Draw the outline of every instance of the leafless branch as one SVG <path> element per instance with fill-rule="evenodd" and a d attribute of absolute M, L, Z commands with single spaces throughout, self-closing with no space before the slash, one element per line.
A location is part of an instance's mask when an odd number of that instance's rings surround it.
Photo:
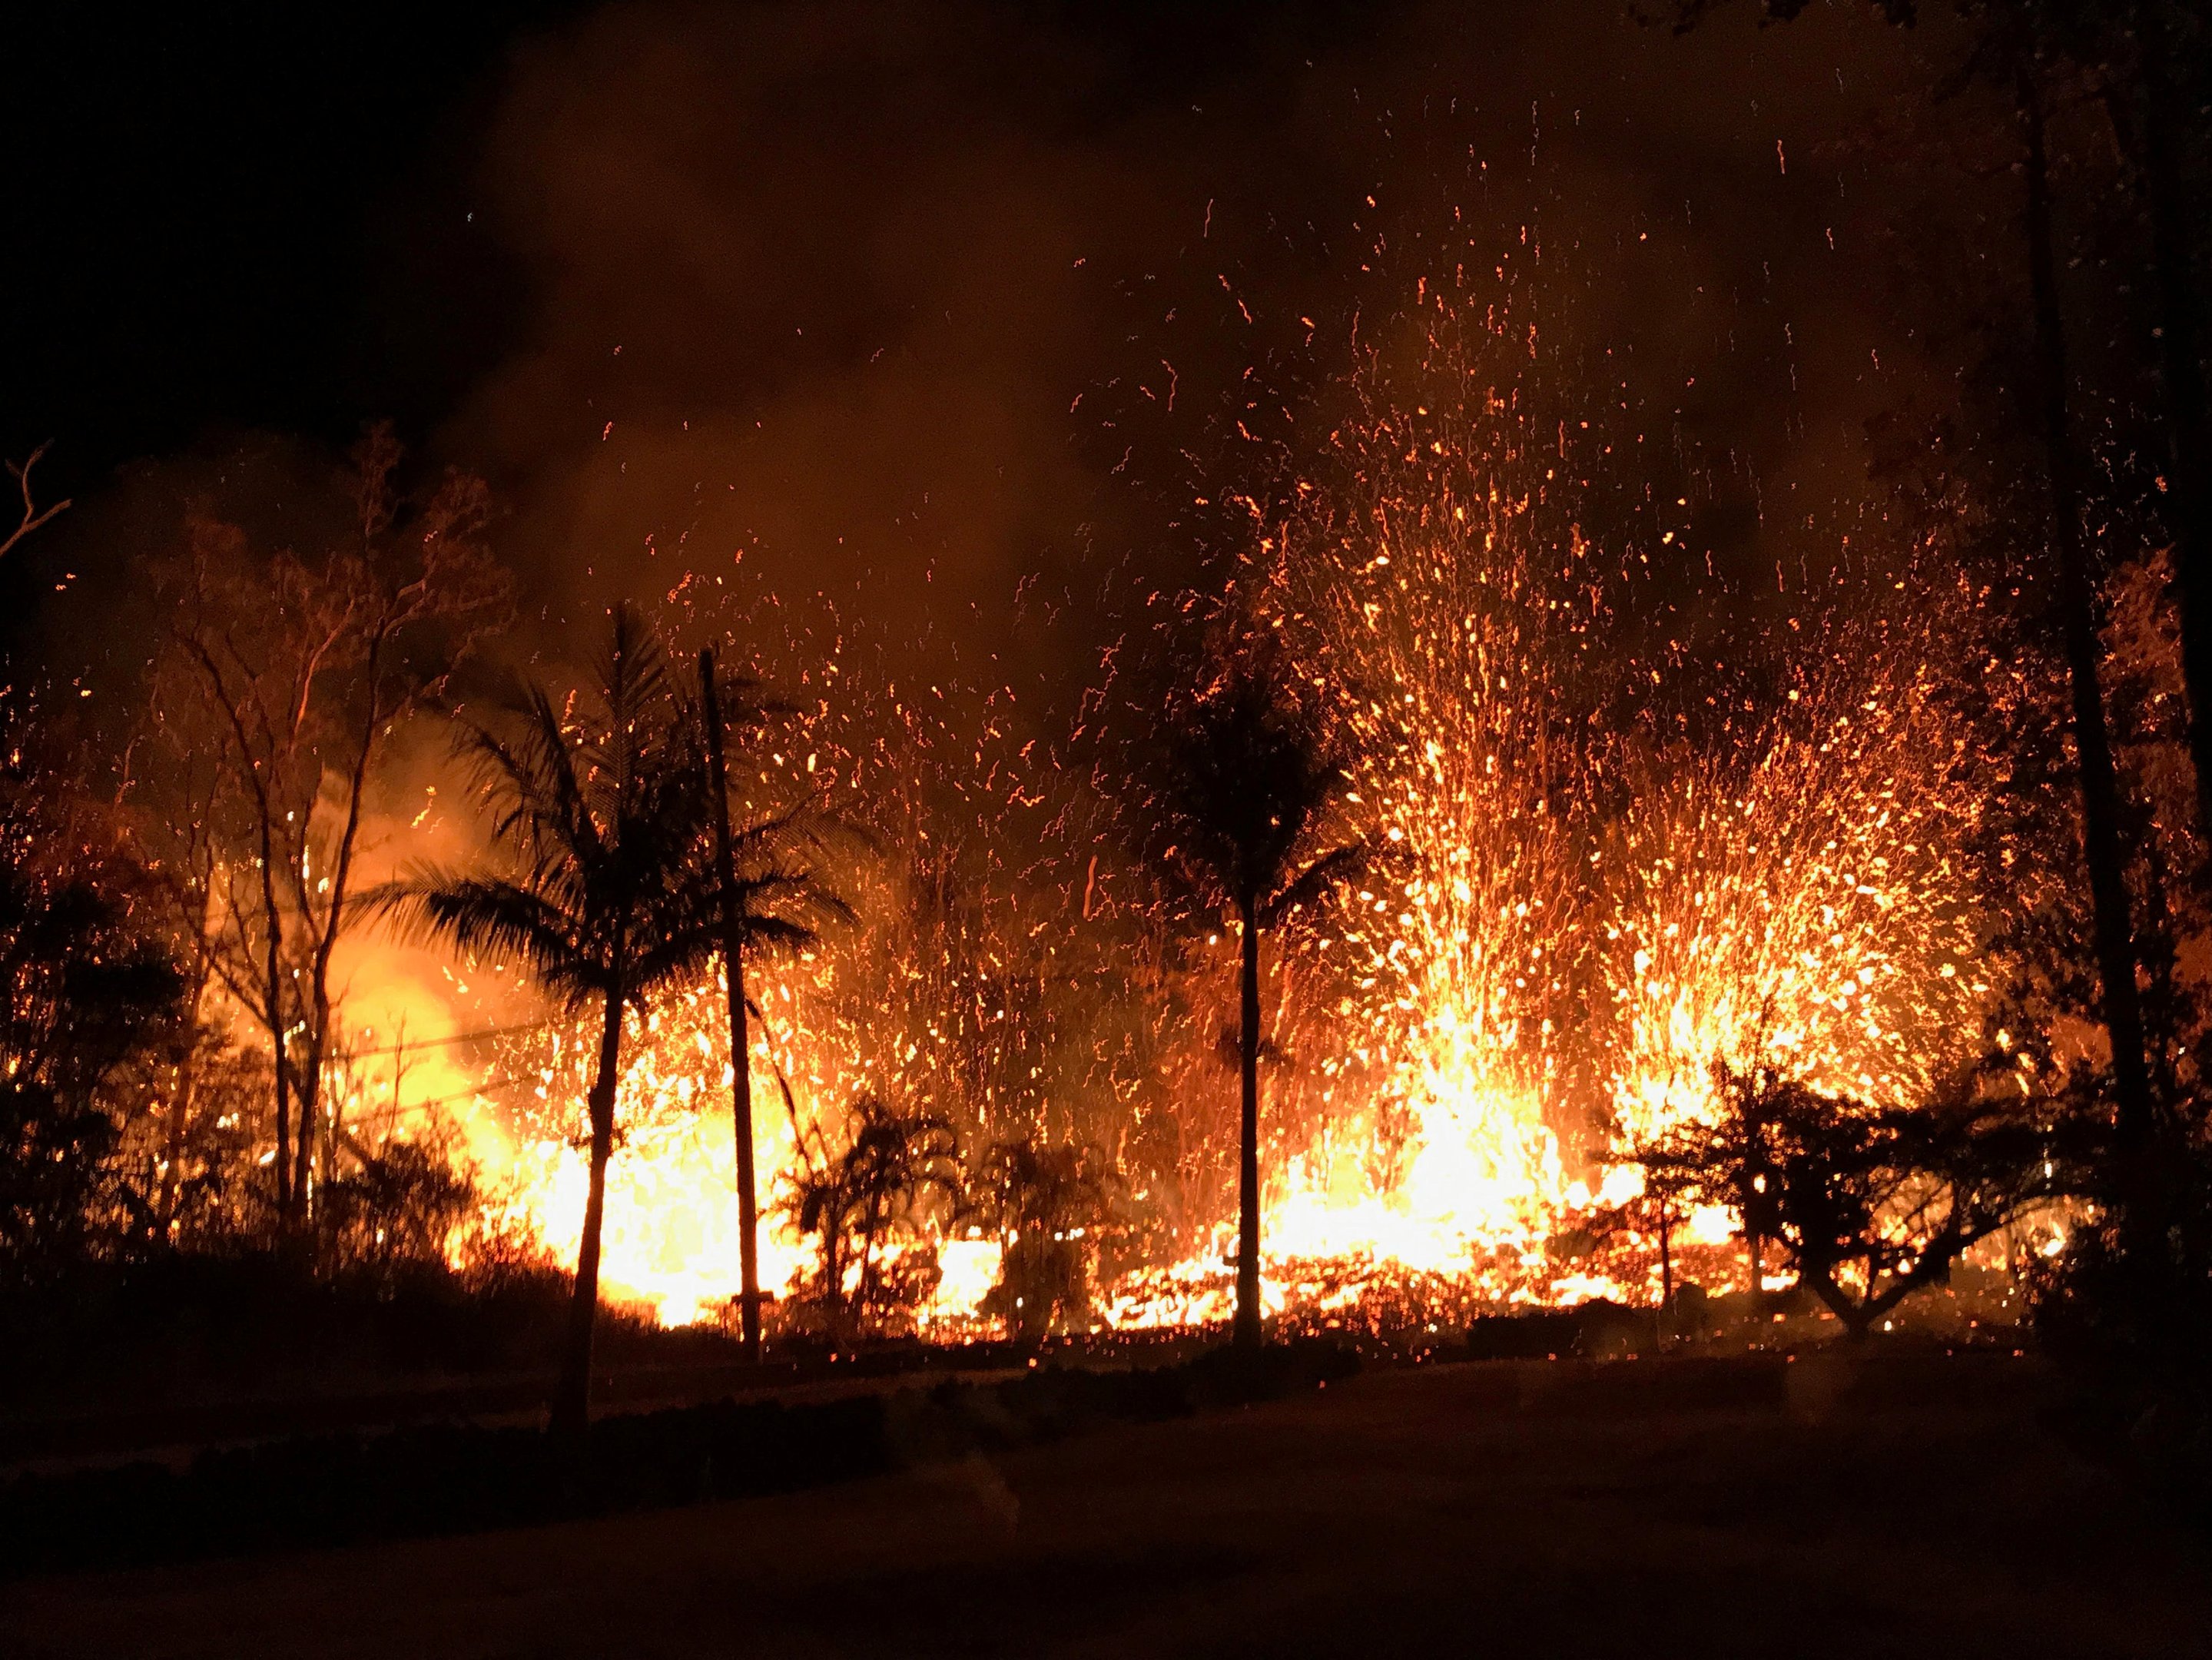
<path fill-rule="evenodd" d="M 50 447 L 49 443 L 40 445 L 23 463 L 6 462 L 6 470 L 17 484 L 21 502 L 21 522 L 0 541 L 0 557 L 5 557 L 20 542 L 73 504 L 66 498 L 40 509 L 36 504 L 31 483 L 31 471 Z"/>

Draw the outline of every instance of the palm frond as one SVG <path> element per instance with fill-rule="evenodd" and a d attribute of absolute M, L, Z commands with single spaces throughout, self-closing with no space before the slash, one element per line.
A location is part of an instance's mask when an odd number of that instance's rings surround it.
<path fill-rule="evenodd" d="M 503 879 L 422 867 L 401 881 L 385 885 L 365 897 L 368 908 L 392 921 L 402 938 L 442 940 L 472 956 L 510 958 L 527 965 L 541 986 L 569 1001 L 578 1001 L 605 989 L 605 970 L 579 929 L 576 919 L 526 886 Z"/>
<path fill-rule="evenodd" d="M 1255 648 L 1236 654 L 1207 684 L 1185 695 L 1170 709 L 1153 751 L 1149 801 L 1155 820 L 1156 860 L 1210 903 L 1227 903 L 1255 911 L 1291 884 L 1296 863 L 1345 779 L 1318 719 L 1297 696 L 1290 676 L 1265 650 Z"/>
<path fill-rule="evenodd" d="M 1260 910 L 1262 927 L 1275 927 L 1293 913 L 1320 904 L 1368 873 L 1375 861 L 1370 845 L 1362 842 L 1340 846 L 1314 860 L 1265 901 Z"/>

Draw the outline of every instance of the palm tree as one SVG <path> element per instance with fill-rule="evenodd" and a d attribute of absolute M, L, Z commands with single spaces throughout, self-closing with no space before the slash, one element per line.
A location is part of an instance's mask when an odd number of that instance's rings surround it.
<path fill-rule="evenodd" d="M 601 1024 L 596 1074 L 588 1096 L 590 1177 L 567 1341 L 552 1420 L 556 1432 L 580 1435 L 587 1420 L 607 1164 L 613 1141 L 623 1016 L 671 983 L 697 976 L 718 946 L 720 901 L 706 836 L 709 800 L 696 748 L 672 692 L 661 648 L 626 607 L 615 612 L 610 646 L 587 694 L 567 709 L 543 688 L 530 689 L 498 726 L 471 726 L 461 741 L 497 812 L 492 837 L 508 856 L 506 869 L 467 873 L 424 867 L 378 896 L 379 905 L 470 954 L 495 954 L 525 964 L 540 988 L 579 1015 L 595 1011 Z"/>
<path fill-rule="evenodd" d="M 1088 1314 L 1090 1247 L 1086 1238 L 1110 1213 L 1109 1174 L 1098 1148 L 1072 1141 L 1051 1146 L 1034 1138 L 997 1142 L 984 1153 L 977 1171 L 982 1210 L 996 1223 L 1002 1248 L 1001 1277 L 983 1306 L 1005 1319 L 1015 1341 L 1032 1345 L 1050 1333 L 1056 1322 L 1082 1321 Z"/>
<path fill-rule="evenodd" d="M 757 1189 L 754 1158 L 748 1012 L 744 972 L 747 955 L 767 950 L 802 951 L 819 939 L 814 921 L 825 915 L 850 919 L 849 907 L 816 879 L 804 855 L 817 839 L 801 824 L 799 808 L 733 827 L 724 754 L 726 727 L 732 721 L 756 721 L 775 711 L 755 699 L 753 682 L 720 677 L 711 647 L 700 653 L 701 710 L 714 842 L 715 926 L 724 970 L 732 1076 L 733 1132 L 740 1231 L 740 1325 L 747 1359 L 760 1360 L 761 1331 L 757 1244 Z"/>
<path fill-rule="evenodd" d="M 1280 662 L 1263 648 L 1233 652 L 1209 685 L 1182 699 L 1164 727 L 1151 797 L 1162 867 L 1209 908 L 1234 909 L 1241 933 L 1239 1235 L 1234 1340 L 1239 1348 L 1261 1344 L 1259 1276 L 1260 1185 L 1258 1162 L 1261 934 L 1328 896 L 1365 862 L 1365 848 L 1354 842 L 1317 852 L 1315 844 L 1344 773 L 1312 711 L 1298 699 Z"/>
<path fill-rule="evenodd" d="M 819 1236 L 823 1307 L 834 1335 L 858 1329 L 893 1301 L 884 1279 L 878 1251 L 897 1231 L 915 1235 L 933 1195 L 957 1209 L 965 1184 L 952 1127 L 936 1115 L 900 1111 L 873 1094 L 862 1094 L 854 1104 L 848 1145 L 843 1153 L 809 1162 L 792 1178 L 789 1208 L 802 1233 Z M 848 1272 L 857 1268 L 850 1298 L 844 1286 Z"/>

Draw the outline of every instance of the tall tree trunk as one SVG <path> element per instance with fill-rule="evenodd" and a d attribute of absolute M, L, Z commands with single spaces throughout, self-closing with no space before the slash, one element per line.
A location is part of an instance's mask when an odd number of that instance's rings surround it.
<path fill-rule="evenodd" d="M 309 968 L 309 1000 L 305 1060 L 300 1086 L 301 1142 L 296 1152 L 295 1189 L 304 1218 L 313 1220 L 312 1152 L 318 1145 L 326 1150 L 322 1173 L 325 1183 L 333 1180 L 342 1126 L 325 1104 L 324 1086 L 331 1022 L 331 970 L 336 947 L 341 936 L 378 733 L 388 717 L 378 689 L 386 642 L 380 629 L 368 640 L 364 673 L 370 688 L 346 782 L 346 815 L 333 852 L 319 922 L 306 860 L 297 866 L 295 891 L 301 915 L 313 941 Z"/>
<path fill-rule="evenodd" d="M 185 1005 L 185 1022 L 178 1062 L 178 1073 L 165 1139 L 165 1158 L 155 1212 L 164 1243 L 173 1237 L 179 1195 L 180 1170 L 196 1093 L 201 1035 L 200 1017 L 212 970 L 208 939 L 213 909 L 212 883 L 203 887 L 201 915 L 195 936 L 190 994 Z"/>
<path fill-rule="evenodd" d="M 1240 907 L 1242 934 L 1240 1046 L 1241 1097 L 1237 1278 L 1233 1340 L 1239 1349 L 1257 1349 L 1262 1342 L 1259 1250 L 1261 1219 L 1258 1065 L 1260 1039 L 1259 933 L 1255 905 L 1249 903 Z"/>
<path fill-rule="evenodd" d="M 2057 561 L 2083 815 L 2084 852 L 2093 903 L 2094 944 L 2112 1059 L 2123 1183 L 2138 1198 L 2152 1121 L 2136 959 L 2120 825 L 2121 797 L 2101 691 L 2099 588 L 2087 567 L 2080 485 L 2069 434 L 2069 376 L 2063 315 L 2057 292 L 2044 111 L 2032 64 L 2023 59 L 2017 70 L 2017 94 L 2026 148 L 2026 222 L 2049 495 L 2051 540 Z"/>
<path fill-rule="evenodd" d="M 1754 1214 L 1759 1183 L 1768 1179 L 1763 1134 L 1764 1120 L 1758 1100 L 1745 1101 L 1745 1128 L 1749 1189 L 1741 1195 L 1743 1225 L 1748 1259 L 1747 1299 L 1747 1318 L 1755 1322 L 1760 1316 L 1764 1304 L 1763 1268 L 1765 1237 Z"/>
<path fill-rule="evenodd" d="M 2160 0 L 2140 0 L 2135 9 L 2143 94 L 2142 178 L 2152 235 L 2167 446 L 2166 517 L 2174 535 L 2173 562 L 2182 617 L 2182 659 L 2191 708 L 2190 736 L 2202 830 L 2212 844 L 2212 433 L 2207 430 L 2206 389 L 2199 352 L 2196 289 L 2187 195 L 2177 146 L 2188 120 L 2171 78 L 2169 59 L 2175 47 Z"/>
<path fill-rule="evenodd" d="M 303 1037 L 306 1050 L 296 1082 L 298 1134 L 294 1151 L 295 1168 L 292 1186 L 295 1212 L 303 1227 L 312 1229 L 314 1219 L 313 1153 L 325 1139 L 321 1086 L 325 1061 L 323 1035 L 326 1030 L 327 1007 L 316 1008 L 311 997 Z"/>
<path fill-rule="evenodd" d="M 856 1337 L 867 1321 L 875 1300 L 874 1280 L 874 1254 L 878 1231 L 881 1225 L 879 1201 L 872 1195 L 867 1206 L 855 1296 Z"/>
<path fill-rule="evenodd" d="M 168 1243 L 173 1239 L 179 1195 L 179 1174 L 195 1095 L 198 1044 L 196 1022 L 185 1037 L 179 1059 L 177 1080 L 165 1136 L 164 1162 L 157 1192 L 155 1216 L 162 1243 Z"/>
<path fill-rule="evenodd" d="M 717 878 L 721 889 L 720 922 L 732 1075 L 733 1131 L 741 1250 L 740 1328 L 747 1361 L 757 1365 L 761 1359 L 761 1312 L 758 1274 L 757 1190 L 750 1069 L 750 1044 L 744 985 L 742 919 L 738 915 L 724 751 L 724 733 L 714 652 L 710 647 L 701 651 L 699 661 L 716 836 Z"/>
<path fill-rule="evenodd" d="M 611 1154 L 619 1063 L 623 1000 L 618 991 L 611 989 L 606 998 L 598 1069 L 589 1099 L 591 1139 L 588 1189 L 562 1368 L 551 1420 L 556 1434 L 580 1439 L 588 1425 L 607 1164 Z"/>
<path fill-rule="evenodd" d="M 271 1040 L 275 1120 L 277 1220 L 280 1234 L 289 1236 L 294 1224 L 295 1190 L 292 1182 L 289 1076 L 283 993 L 281 916 L 276 895 L 273 869 L 273 828 L 269 821 L 272 808 L 264 804 L 261 830 L 261 885 L 265 927 L 264 972 L 265 1000 L 265 1024 Z"/>

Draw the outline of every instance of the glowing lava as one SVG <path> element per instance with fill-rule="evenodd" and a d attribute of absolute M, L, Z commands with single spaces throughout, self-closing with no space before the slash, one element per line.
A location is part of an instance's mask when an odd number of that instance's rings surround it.
<path fill-rule="evenodd" d="M 1816 619 L 1789 619 L 1760 663 L 1708 665 L 1686 647 L 1638 652 L 1614 602 L 1643 554 L 1600 557 L 1573 520 L 1565 423 L 1546 448 L 1509 397 L 1470 393 L 1469 349 L 1438 337 L 1403 389 L 1377 366 L 1282 520 L 1255 516 L 1239 603 L 1249 618 L 1280 631 L 1357 757 L 1340 825 L 1386 855 L 1365 885 L 1279 946 L 1270 973 L 1263 1289 L 1269 1308 L 1348 1321 L 1604 1294 L 1646 1303 L 1656 1288 L 1650 1243 L 1563 1250 L 1579 1222 L 1638 1196 L 1622 1147 L 1708 1108 L 1714 1062 L 1770 1059 L 1811 1083 L 1890 1104 L 1918 1098 L 1973 1031 L 1981 999 L 1956 848 L 1974 806 L 1923 641 L 1900 621 L 1930 601 L 1899 592 L 1886 615 L 1813 648 Z M 860 933 L 761 979 L 765 1024 L 752 1060 L 758 1160 L 771 1201 L 864 1088 L 951 1117 L 970 1154 L 1027 1122 L 1091 1127 L 1097 1145 L 1133 1146 L 1115 1125 L 1165 1113 L 1179 1129 L 1122 1171 L 1119 1206 L 1186 1219 L 1160 1230 L 1177 1260 L 1127 1268 L 1097 1297 L 1098 1317 L 1117 1327 L 1225 1319 L 1231 1243 L 1220 1112 L 1234 1092 L 1202 1009 L 1134 1044 L 1051 1000 L 1078 981 L 1129 996 L 1126 962 L 1086 970 L 1070 931 L 1092 923 L 1096 845 L 1069 836 L 1042 902 L 960 897 L 1010 868 L 997 854 L 963 866 L 968 850 L 1012 838 L 1009 801 L 1054 814 L 1088 787 L 1025 749 L 926 804 L 917 797 L 890 842 L 915 869 L 870 879 Z M 603 1269 L 609 1287 L 679 1322 L 724 1309 L 738 1280 L 726 1050 L 711 978 L 636 1031 L 623 1085 Z M 557 1035 L 501 1060 L 535 1080 L 496 1164 L 543 1239 L 570 1253 L 582 1205 L 581 1055 Z M 1000 1268 L 997 1243 L 952 1225 L 936 1243 L 944 1275 L 923 1326 L 971 1329 Z M 801 1286 L 809 1256 L 785 1215 L 768 1213 L 763 1280 L 784 1295 Z M 1766 674 L 1765 700 L 1725 689 L 1733 668 Z M 1717 1243 L 1723 1219 L 1700 1216 L 1685 1237 Z"/>

